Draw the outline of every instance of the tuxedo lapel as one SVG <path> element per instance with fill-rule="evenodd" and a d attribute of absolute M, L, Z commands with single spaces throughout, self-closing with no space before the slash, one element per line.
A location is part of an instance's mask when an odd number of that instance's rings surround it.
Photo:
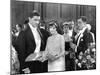
<path fill-rule="evenodd" d="M 37 30 L 42 40 L 43 37 L 41 32 L 39 28 L 37 28 Z"/>
<path fill-rule="evenodd" d="M 76 40 L 76 43 L 77 47 L 75 48 L 75 52 L 77 52 L 77 48 L 80 42 L 80 38 L 81 40 L 80 35 L 81 35 L 80 33 Z"/>
<path fill-rule="evenodd" d="M 44 44 L 43 37 L 43 36 L 39 28 L 37 30 L 40 36 L 41 40 L 41 44 Z"/>
<path fill-rule="evenodd" d="M 76 40 L 78 43 L 79 38 L 81 34 L 80 33 Z"/>
<path fill-rule="evenodd" d="M 80 33 L 77 39 L 76 43 L 77 47 L 76 46 L 75 50 L 77 53 L 77 48 L 79 45 L 81 41 L 81 40 L 86 32 L 86 28 L 82 33 Z"/>
<path fill-rule="evenodd" d="M 81 33 L 79 35 L 77 39 L 77 43 L 80 43 L 80 41 L 86 33 L 87 32 L 87 28 L 85 28 L 85 30 Z"/>
<path fill-rule="evenodd" d="M 32 40 L 34 40 L 35 43 L 35 39 L 31 29 L 29 26 L 29 24 L 27 30 L 28 34 L 27 32 L 28 37 Z"/>

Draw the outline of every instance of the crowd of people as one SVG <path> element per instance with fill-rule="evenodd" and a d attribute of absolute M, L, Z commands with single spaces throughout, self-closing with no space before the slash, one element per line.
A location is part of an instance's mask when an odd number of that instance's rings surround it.
<path fill-rule="evenodd" d="M 58 71 L 69 71 L 82 70 L 95 69 L 96 67 L 96 55 L 95 38 L 94 33 L 91 32 L 91 25 L 89 24 L 87 24 L 87 18 L 86 16 L 82 16 L 78 18 L 76 24 L 75 23 L 73 20 L 67 20 L 62 23 L 62 25 L 58 25 L 58 22 L 54 20 L 51 21 L 47 23 L 43 21 L 40 21 L 40 15 L 39 13 L 35 11 L 34 13 L 33 11 L 23 25 L 17 24 L 15 27 L 15 29 L 12 28 L 12 48 L 11 53 L 12 51 L 11 64 L 11 73 L 14 74 L 19 73 L 17 74 L 35 73 L 51 72 Z M 33 61 L 29 61 L 27 62 L 25 61 L 27 57 L 31 55 L 32 54 L 38 57 L 39 56 L 41 56 L 37 62 L 37 60 Z M 39 53 L 42 52 L 41 54 Z"/>

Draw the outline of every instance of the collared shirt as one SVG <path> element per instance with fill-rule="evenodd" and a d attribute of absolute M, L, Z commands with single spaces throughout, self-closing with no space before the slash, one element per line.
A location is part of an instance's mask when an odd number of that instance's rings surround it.
<path fill-rule="evenodd" d="M 40 51 L 41 41 L 41 39 L 36 27 L 32 27 L 32 26 L 29 22 L 29 25 L 30 27 L 35 40 L 36 46 L 35 51 L 33 52 L 38 53 Z"/>

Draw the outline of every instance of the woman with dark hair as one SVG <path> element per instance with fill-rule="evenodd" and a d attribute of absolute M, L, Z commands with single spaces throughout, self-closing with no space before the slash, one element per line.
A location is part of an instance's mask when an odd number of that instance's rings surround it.
<path fill-rule="evenodd" d="M 69 71 L 74 70 L 74 61 L 71 56 L 72 51 L 73 52 L 70 46 L 70 44 L 72 41 L 72 37 L 73 31 L 72 33 L 73 29 L 72 30 L 73 26 L 71 25 L 71 21 L 67 21 L 63 23 L 63 30 L 64 34 L 63 34 L 65 41 L 65 55 L 66 53 L 65 58 L 66 71 Z M 73 22 L 73 24 L 74 24 L 74 23 Z"/>
<path fill-rule="evenodd" d="M 51 34 L 52 35 L 48 38 L 46 48 L 43 54 L 43 58 L 42 61 L 47 60 L 48 60 L 48 71 L 64 71 L 65 69 L 65 59 L 64 55 L 65 51 L 65 49 L 64 45 L 65 47 L 64 43 L 65 45 L 64 41 L 64 37 L 57 32 L 57 23 L 53 21 L 49 23 L 49 30 Z"/>

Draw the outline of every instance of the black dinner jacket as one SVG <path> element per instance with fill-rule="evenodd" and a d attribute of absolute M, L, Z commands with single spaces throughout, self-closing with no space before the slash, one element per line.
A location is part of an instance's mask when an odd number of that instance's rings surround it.
<path fill-rule="evenodd" d="M 77 47 L 77 51 L 78 55 L 81 51 L 84 53 L 86 49 L 87 51 L 87 49 L 89 45 L 89 44 L 93 42 L 93 38 L 89 30 L 88 32 L 88 29 L 85 29 L 85 31 L 83 33 L 83 37 L 80 38 L 80 41 L 79 38 L 80 37 L 79 35 L 76 41 L 74 38 L 74 43 L 77 44 L 78 40 L 79 40 L 79 45 Z"/>
<path fill-rule="evenodd" d="M 25 41 L 24 39 L 25 45 L 25 50 L 26 56 L 27 56 L 32 53 L 34 53 L 35 47 L 36 49 L 36 45 L 35 41 L 34 36 L 28 24 L 26 30 L 24 30 L 24 37 Z M 39 28 L 37 29 L 39 34 L 41 38 L 41 44 L 40 51 L 44 51 L 46 44 L 48 36 L 49 38 L 49 33 L 45 30 Z"/>

